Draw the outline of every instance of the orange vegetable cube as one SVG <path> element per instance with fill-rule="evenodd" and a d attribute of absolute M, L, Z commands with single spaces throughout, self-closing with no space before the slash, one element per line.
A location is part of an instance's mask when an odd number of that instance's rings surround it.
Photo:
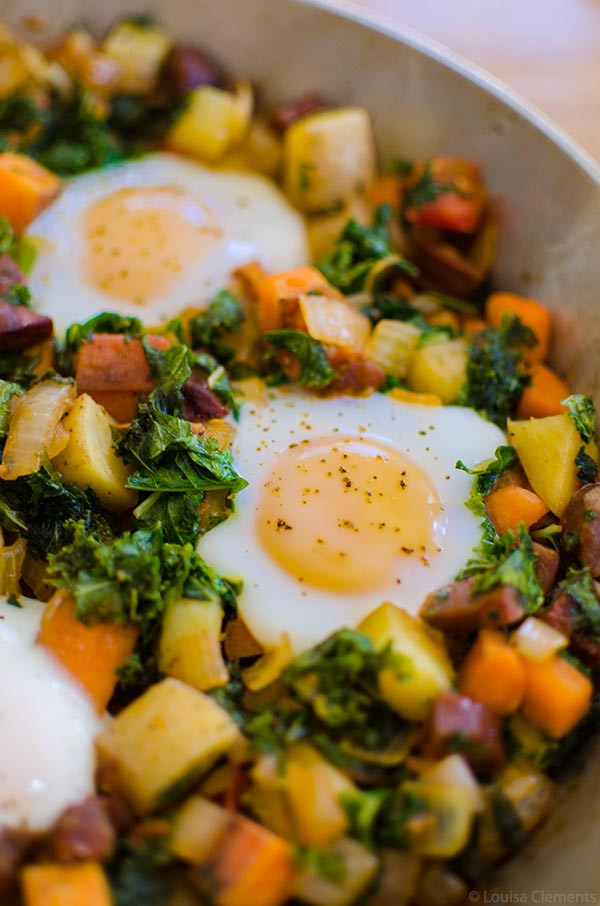
<path fill-rule="evenodd" d="M 267 277 L 258 289 L 259 304 L 258 315 L 260 330 L 267 331 L 277 329 L 281 327 L 285 307 L 292 309 L 297 307 L 299 297 L 312 291 L 316 291 L 326 295 L 339 297 L 339 293 L 331 286 L 321 272 L 308 264 L 297 268 Z"/>
<path fill-rule="evenodd" d="M 59 193 L 61 186 L 60 178 L 27 156 L 11 152 L 2 152 L 0 156 L 0 215 L 8 218 L 16 234 L 21 234 L 33 219 L 47 207 Z"/>
<path fill-rule="evenodd" d="M 525 692 L 525 668 L 521 657 L 514 647 L 509 644 L 501 633 L 495 630 L 481 630 L 476 641 L 463 663 L 460 673 L 460 692 L 487 706 L 490 710 L 499 715 L 510 715 L 519 708 Z"/>
<path fill-rule="evenodd" d="M 535 726 L 551 737 L 557 739 L 567 734 L 589 710 L 593 691 L 592 681 L 563 657 L 557 655 L 541 661 L 525 660 L 526 682 L 523 703 L 523 714 Z"/>
<path fill-rule="evenodd" d="M 123 666 L 134 650 L 138 634 L 138 627 L 107 623 L 87 625 L 77 618 L 74 599 L 63 591 L 57 591 L 49 601 L 42 617 L 38 643 L 47 648 L 85 689 L 93 701 L 99 713 L 104 711 L 112 695 L 118 679 L 116 670 Z"/>
<path fill-rule="evenodd" d="M 499 535 L 510 529 L 516 531 L 522 522 L 527 528 L 534 524 L 548 512 L 548 507 L 537 494 L 532 491 L 517 485 L 506 485 L 489 493 L 485 500 L 487 514 Z"/>
<path fill-rule="evenodd" d="M 102 867 L 96 861 L 73 865 L 45 864 L 30 865 L 24 868 L 21 875 L 23 898 L 25 906 L 112 906 L 113 902 L 108 883 Z"/>
<path fill-rule="evenodd" d="M 523 391 L 517 409 L 517 418 L 542 417 L 561 414 L 567 410 L 560 402 L 570 395 L 569 385 L 550 368 L 544 364 L 536 363 L 530 368 L 531 382 Z"/>
<path fill-rule="evenodd" d="M 486 316 L 489 323 L 492 327 L 500 327 L 504 316 L 516 315 L 522 323 L 533 331 L 537 341 L 537 345 L 526 351 L 526 361 L 531 363 L 544 361 L 548 354 L 551 330 L 551 314 L 539 301 L 508 292 L 498 292 L 489 296 L 486 302 Z"/>

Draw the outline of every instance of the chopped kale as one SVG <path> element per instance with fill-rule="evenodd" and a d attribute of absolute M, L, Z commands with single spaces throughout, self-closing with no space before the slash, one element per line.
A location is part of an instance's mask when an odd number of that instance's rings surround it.
<path fill-rule="evenodd" d="M 381 751 L 388 747 L 391 739 L 398 738 L 405 730 L 404 721 L 379 697 L 378 672 L 387 665 L 402 671 L 402 662 L 388 650 L 376 652 L 370 639 L 358 631 L 341 630 L 319 645 L 294 660 L 283 672 L 277 682 L 278 691 L 272 702 L 254 712 L 247 707 L 243 683 L 234 674 L 230 684 L 211 693 L 235 718 L 255 748 L 267 752 L 279 752 L 291 741 L 307 738 L 332 761 L 345 766 L 356 764 L 368 765 L 370 752 L 374 762 Z M 396 764 L 389 769 L 392 774 L 399 770 Z"/>
<path fill-rule="evenodd" d="M 182 344 L 176 344 L 165 350 L 155 349 L 144 336 L 142 342 L 145 355 L 157 385 L 150 395 L 150 400 L 155 408 L 161 412 L 181 417 L 183 413 L 183 386 L 192 374 L 188 347 Z"/>
<path fill-rule="evenodd" d="M 413 208 L 419 208 L 434 201 L 439 197 L 449 193 L 458 194 L 457 190 L 451 185 L 440 183 L 436 180 L 433 171 L 433 162 L 430 160 L 425 163 L 421 176 L 415 184 L 407 188 L 404 194 L 403 201 L 403 211 Z"/>
<path fill-rule="evenodd" d="M 511 446 L 505 445 L 497 448 L 494 454 L 494 458 L 483 461 L 472 468 L 468 468 L 460 459 L 456 464 L 456 468 L 474 476 L 474 481 L 468 498 L 465 504 L 474 515 L 486 518 L 485 497 L 493 489 L 498 478 L 517 464 L 516 450 Z"/>
<path fill-rule="evenodd" d="M 410 322 L 421 329 L 425 329 L 427 324 L 421 311 L 405 299 L 392 294 L 377 294 L 372 303 L 363 310 L 374 325 L 380 320 L 384 319 L 389 320 L 397 320 Z"/>
<path fill-rule="evenodd" d="M 521 369 L 525 349 L 536 342 L 531 330 L 523 325 L 518 318 L 505 318 L 500 328 L 486 328 L 475 335 L 469 348 L 465 382 L 457 403 L 479 410 L 487 419 L 504 428 L 506 421 L 514 412 L 524 389 L 531 381 L 530 376 Z"/>
<path fill-rule="evenodd" d="M 229 291 L 223 290 L 211 301 L 206 311 L 194 317 L 190 323 L 191 346 L 200 347 L 209 352 L 222 363 L 228 363 L 233 357 L 234 351 L 225 341 L 226 334 L 238 331 L 245 319 L 242 304 L 238 298 Z"/>
<path fill-rule="evenodd" d="M 395 266 L 410 276 L 416 276 L 417 270 L 414 265 L 396 255 L 390 243 L 389 226 L 393 210 L 389 204 L 383 204 L 377 210 L 371 227 L 362 226 L 352 219 L 346 224 L 333 251 L 316 265 L 330 283 L 346 294 L 363 291 L 368 274 L 379 261 L 394 255 Z"/>
<path fill-rule="evenodd" d="M 10 410 L 11 402 L 14 396 L 22 394 L 22 388 L 16 383 L 0 379 L 0 437 L 5 436 L 8 431 Z"/>
<path fill-rule="evenodd" d="M 63 176 L 75 175 L 91 168 L 104 166 L 122 158 L 123 154 L 118 140 L 106 122 L 97 115 L 94 101 L 84 92 L 77 90 L 69 97 L 53 97 L 49 105 L 41 115 L 41 130 L 21 149 L 38 160 L 45 166 Z"/>
<path fill-rule="evenodd" d="M 594 582 L 588 567 L 580 570 L 570 570 L 565 579 L 561 582 L 559 587 L 570 595 L 577 607 L 576 620 L 576 628 L 584 632 L 596 641 L 600 641 L 600 603 L 595 592 Z"/>
<path fill-rule="evenodd" d="M 100 507 L 97 497 L 91 489 L 83 490 L 73 484 L 65 483 L 47 460 L 38 472 L 10 481 L 0 480 L 0 527 L 26 537 L 29 551 L 43 561 L 50 554 L 58 550 L 69 540 L 71 533 L 69 526 L 75 519 L 82 527 L 82 531 L 94 534 L 98 537 L 106 540 L 112 537 L 114 530 L 111 517 Z"/>
<path fill-rule="evenodd" d="M 33 242 L 25 237 L 16 237 L 10 222 L 6 217 L 0 215 L 0 254 L 8 254 L 15 262 L 21 271 L 25 274 L 29 273 L 35 259 L 37 251 Z M 17 292 L 23 294 L 24 288 Z M 14 304 L 23 304 L 16 301 Z"/>
<path fill-rule="evenodd" d="M 582 445 L 575 457 L 575 464 L 577 468 L 577 477 L 583 484 L 596 482 L 598 475 L 598 465 L 590 455 L 586 451 Z"/>
<path fill-rule="evenodd" d="M 179 104 L 165 103 L 159 103 L 142 96 L 127 94 L 117 94 L 112 97 L 107 123 L 109 128 L 119 136 L 128 152 L 134 152 L 142 149 L 147 145 L 161 140 L 178 117 L 181 108 Z"/>
<path fill-rule="evenodd" d="M 577 429 L 584 443 L 589 443 L 592 439 L 595 433 L 595 428 L 596 412 L 593 400 L 589 397 L 579 394 L 573 394 L 561 402 L 567 406 L 569 417 Z"/>
<path fill-rule="evenodd" d="M 27 286 L 23 284 L 13 284 L 8 291 L 4 294 L 3 298 L 11 304 L 15 306 L 28 306 L 31 299 L 31 293 Z"/>
<path fill-rule="evenodd" d="M 494 539 L 484 536 L 480 549 L 476 552 L 477 556 L 471 559 L 460 573 L 458 578 L 474 577 L 473 592 L 480 592 L 507 585 L 514 587 L 517 591 L 522 605 L 528 613 L 533 613 L 543 605 L 544 597 L 535 571 L 536 557 L 530 536 L 525 526 L 521 525 L 516 534 L 508 530 L 501 536 Z"/>
<path fill-rule="evenodd" d="M 0 360 L 0 379 L 20 384 L 23 388 L 27 388 L 35 379 L 35 369 L 41 359 L 40 354 L 30 354 L 26 351 L 3 351 Z"/>
<path fill-rule="evenodd" d="M 108 866 L 108 874 L 115 906 L 140 906 L 140 904 L 162 904 L 168 902 L 174 892 L 176 872 L 173 868 L 173 858 L 164 839 L 157 838 L 138 845 L 124 839 L 120 840 L 115 854 Z"/>
<path fill-rule="evenodd" d="M 322 344 L 305 333 L 300 331 L 289 329 L 283 329 L 266 332 L 264 338 L 272 348 L 267 352 L 266 363 L 267 370 L 272 372 L 275 364 L 275 373 L 279 377 L 276 364 L 276 357 L 272 350 L 284 350 L 292 354 L 300 362 L 301 370 L 297 383 L 303 386 L 321 388 L 329 386 L 336 377 L 336 373 L 330 364 Z"/>
<path fill-rule="evenodd" d="M 342 856 L 330 850 L 313 846 L 294 844 L 292 850 L 294 863 L 299 870 L 308 872 L 333 884 L 339 884 L 343 882 L 346 872 L 346 866 Z"/>
<path fill-rule="evenodd" d="M 449 325 L 427 325 L 426 329 L 423 330 L 417 341 L 416 348 L 420 348 L 424 346 L 440 343 L 455 338 L 459 336 L 459 332 L 456 328 Z"/>
<path fill-rule="evenodd" d="M 0 134 L 5 137 L 12 133 L 19 133 L 24 132 L 42 120 L 42 112 L 31 97 L 16 93 L 0 100 Z M 5 146 L 3 141 L 0 145 L 3 151 Z"/>

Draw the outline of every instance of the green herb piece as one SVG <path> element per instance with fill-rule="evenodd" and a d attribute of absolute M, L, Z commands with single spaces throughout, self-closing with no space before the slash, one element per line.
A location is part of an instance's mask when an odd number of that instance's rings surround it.
<path fill-rule="evenodd" d="M 584 484 L 596 482 L 598 475 L 598 465 L 590 455 L 586 451 L 582 445 L 575 457 L 575 464 L 577 468 L 577 478 Z"/>
<path fill-rule="evenodd" d="M 516 534 L 509 530 L 502 535 L 492 540 L 485 535 L 477 556 L 469 561 L 457 578 L 465 578 L 474 575 L 473 593 L 481 592 L 504 586 L 511 586 L 516 589 L 523 607 L 528 613 L 535 613 L 543 604 L 544 596 L 536 574 L 536 555 L 533 549 L 531 538 L 525 526 L 521 525 Z"/>
<path fill-rule="evenodd" d="M 22 237 L 14 238 L 9 252 L 10 256 L 15 262 L 23 274 L 27 275 L 30 273 L 37 256 L 37 247 L 34 242 L 26 237 Z"/>
<path fill-rule="evenodd" d="M 364 288 L 369 272 L 381 260 L 391 256 L 397 259 L 395 266 L 410 276 L 415 276 L 418 272 L 417 268 L 408 261 L 398 258 L 390 243 L 389 226 L 393 210 L 388 203 L 378 207 L 371 227 L 362 226 L 352 219 L 346 224 L 333 251 L 316 265 L 330 283 L 346 294 L 358 293 Z"/>
<path fill-rule="evenodd" d="M 19 609 L 22 609 L 23 605 L 19 601 L 15 594 L 11 594 L 6 597 L 6 604 Z"/>
<path fill-rule="evenodd" d="M 155 838 L 139 845 L 125 839 L 119 840 L 116 852 L 107 868 L 109 877 L 112 897 L 116 906 L 141 906 L 141 904 L 161 904 L 169 901 L 174 892 L 177 872 L 173 867 L 174 860 L 169 850 L 167 838 Z"/>
<path fill-rule="evenodd" d="M 407 177 L 412 171 L 414 164 L 413 162 L 400 156 L 394 156 L 391 161 L 390 165 L 390 169 L 393 174 L 403 177 Z"/>
<path fill-rule="evenodd" d="M 156 408 L 168 413 L 181 417 L 183 413 L 183 397 L 182 388 L 192 374 L 188 347 L 182 344 L 172 346 L 165 350 L 155 349 L 144 336 L 142 340 L 145 355 L 157 385 L 150 395 L 150 399 Z"/>
<path fill-rule="evenodd" d="M 350 820 L 350 834 L 367 848 L 372 850 L 376 848 L 377 826 L 377 821 L 384 807 L 389 803 L 391 796 L 391 791 L 385 787 L 375 789 L 342 794 L 340 801 Z"/>
<path fill-rule="evenodd" d="M 275 350 L 286 350 L 299 360 L 302 372 L 296 382 L 300 385 L 310 387 L 321 388 L 331 385 L 337 374 L 330 364 L 322 344 L 305 333 L 300 331 L 289 329 L 283 329 L 266 332 L 263 339 Z M 274 356 L 267 354 L 267 368 L 272 368 L 276 360 Z"/>
<path fill-rule="evenodd" d="M 21 133 L 42 120 L 42 112 L 31 97 L 16 93 L 0 100 L 0 133 L 7 137 L 9 133 Z"/>
<path fill-rule="evenodd" d="M 3 298 L 11 304 L 15 306 L 29 306 L 31 298 L 31 293 L 27 286 L 23 284 L 13 284 L 4 295 Z"/>
<path fill-rule="evenodd" d="M 507 418 L 514 413 L 524 388 L 531 382 L 531 377 L 521 369 L 525 349 L 535 344 L 533 332 L 522 324 L 519 319 L 505 317 L 500 328 L 486 328 L 475 335 L 469 347 L 465 382 L 457 403 L 475 409 L 500 427 L 505 427 Z"/>
<path fill-rule="evenodd" d="M 0 254 L 5 254 L 9 253 L 13 242 L 14 234 L 10 221 L 5 216 L 0 216 Z"/>
<path fill-rule="evenodd" d="M 433 172 L 433 162 L 430 160 L 425 163 L 419 180 L 413 185 L 406 189 L 403 200 L 403 210 L 405 211 L 411 208 L 420 208 L 434 201 L 441 196 L 451 193 L 454 194 L 460 194 L 453 185 L 440 183 L 435 178 Z"/>
<path fill-rule="evenodd" d="M 518 461 L 516 452 L 513 446 L 504 445 L 497 448 L 494 454 L 494 458 L 483 461 L 472 468 L 467 467 L 461 460 L 457 462 L 455 468 L 461 470 L 474 477 L 474 482 L 465 505 L 474 515 L 487 518 L 485 503 L 485 497 L 494 487 L 499 477 L 514 467 Z"/>
<path fill-rule="evenodd" d="M 298 869 L 319 877 L 333 884 L 339 885 L 344 881 L 346 873 L 346 865 L 341 855 L 331 850 L 314 846 L 294 844 L 292 851 L 293 860 Z"/>
<path fill-rule="evenodd" d="M 18 384 L 0 379 L 0 437 L 4 436 L 8 433 L 9 421 L 11 402 L 14 396 L 22 394 L 22 389 Z"/>
<path fill-rule="evenodd" d="M 233 358 L 234 350 L 225 342 L 224 337 L 229 333 L 238 331 L 245 320 L 242 303 L 235 295 L 225 290 L 217 294 L 210 303 L 206 311 L 194 317 L 190 323 L 191 346 L 196 347 L 201 347 L 213 355 L 222 362 L 228 362 Z"/>
<path fill-rule="evenodd" d="M 579 394 L 574 394 L 562 401 L 563 405 L 567 406 L 569 417 L 577 429 L 584 443 L 589 443 L 592 439 L 595 433 L 595 428 L 596 412 L 593 400 L 589 397 Z"/>
<path fill-rule="evenodd" d="M 429 326 L 426 321 L 421 311 L 405 299 L 391 294 L 377 294 L 372 303 L 363 310 L 363 313 L 369 317 L 373 325 L 377 324 L 381 319 L 405 321 L 413 324 L 421 329 L 425 329 Z"/>
<path fill-rule="evenodd" d="M 577 606 L 576 621 L 577 628 L 583 631 L 596 641 L 600 641 L 600 603 L 596 595 L 592 576 L 588 568 L 578 570 L 571 569 L 564 580 L 558 586 L 571 597 Z"/>

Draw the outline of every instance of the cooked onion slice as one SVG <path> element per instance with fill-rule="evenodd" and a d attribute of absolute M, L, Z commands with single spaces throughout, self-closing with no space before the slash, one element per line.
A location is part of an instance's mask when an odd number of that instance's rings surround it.
<path fill-rule="evenodd" d="M 9 430 L 0 467 L 0 477 L 6 480 L 11 480 L 36 472 L 40 467 L 43 456 L 51 445 L 59 423 L 76 394 L 74 383 L 50 379 L 36 384 L 18 400 L 10 421 Z"/>
<path fill-rule="evenodd" d="M 301 311 L 309 335 L 320 342 L 337 346 L 353 351 L 360 351 L 364 346 L 370 331 L 370 323 L 368 318 L 344 300 L 322 296 L 306 294 L 301 296 L 299 302 Z"/>
<path fill-rule="evenodd" d="M 19 582 L 21 574 L 22 566 L 26 551 L 26 542 L 22 539 L 18 539 L 15 543 L 9 546 L 0 547 L 0 596 L 17 595 L 19 592 Z"/>

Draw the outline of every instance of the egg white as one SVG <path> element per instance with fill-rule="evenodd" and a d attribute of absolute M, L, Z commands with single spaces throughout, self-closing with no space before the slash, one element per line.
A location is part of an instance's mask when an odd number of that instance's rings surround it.
<path fill-rule="evenodd" d="M 28 227 L 27 236 L 35 242 L 38 252 L 29 280 L 35 307 L 53 318 L 58 334 L 74 321 L 81 322 L 106 309 L 138 317 L 147 325 L 157 324 L 176 315 L 187 306 L 203 307 L 214 294 L 229 284 L 233 270 L 255 260 L 271 271 L 285 270 L 308 261 L 308 251 L 304 221 L 270 179 L 257 174 L 227 170 L 215 170 L 170 153 L 152 153 L 138 160 L 87 173 L 67 181 L 59 198 Z M 222 234 L 205 257 L 187 263 L 166 296 L 158 295 L 142 305 L 120 299 L 99 290 L 87 279 L 83 265 L 87 242 L 82 225 L 84 216 L 93 204 L 119 190 L 137 187 L 155 188 L 167 186 L 185 191 L 193 200 L 204 205 Z M 128 249 L 121 249 L 125 259 Z"/>
<path fill-rule="evenodd" d="M 366 398 L 317 399 L 296 393 L 270 392 L 264 405 L 248 403 L 243 406 L 233 449 L 236 465 L 250 484 L 237 496 L 235 513 L 201 539 L 198 550 L 210 565 L 224 574 L 242 578 L 244 585 L 239 601 L 240 613 L 252 633 L 266 648 L 277 644 L 285 632 L 295 653 L 315 645 L 338 629 L 356 626 L 364 616 L 386 599 L 416 614 L 426 594 L 454 578 L 481 537 L 480 521 L 464 506 L 473 479 L 455 467 L 458 458 L 470 466 L 493 456 L 496 447 L 506 441 L 501 431 L 471 410 L 458 407 L 438 407 L 404 404 L 380 393 Z M 308 438 L 331 437 L 332 433 L 341 436 L 367 437 L 393 447 L 415 461 L 429 478 L 445 511 L 446 527 L 440 550 L 426 567 L 418 558 L 404 559 L 401 568 L 402 582 L 393 581 L 387 588 L 378 587 L 363 594 L 351 595 L 330 592 L 304 584 L 275 562 L 255 538 L 255 522 L 264 482 L 276 460 L 290 445 Z"/>
<path fill-rule="evenodd" d="M 35 643 L 45 604 L 21 597 L 21 609 L 8 604 L 5 598 L 0 598 L 0 826 L 23 827 L 33 830 L 46 830 L 67 806 L 80 802 L 93 792 L 95 763 L 94 740 L 102 725 L 91 702 L 49 652 Z"/>

